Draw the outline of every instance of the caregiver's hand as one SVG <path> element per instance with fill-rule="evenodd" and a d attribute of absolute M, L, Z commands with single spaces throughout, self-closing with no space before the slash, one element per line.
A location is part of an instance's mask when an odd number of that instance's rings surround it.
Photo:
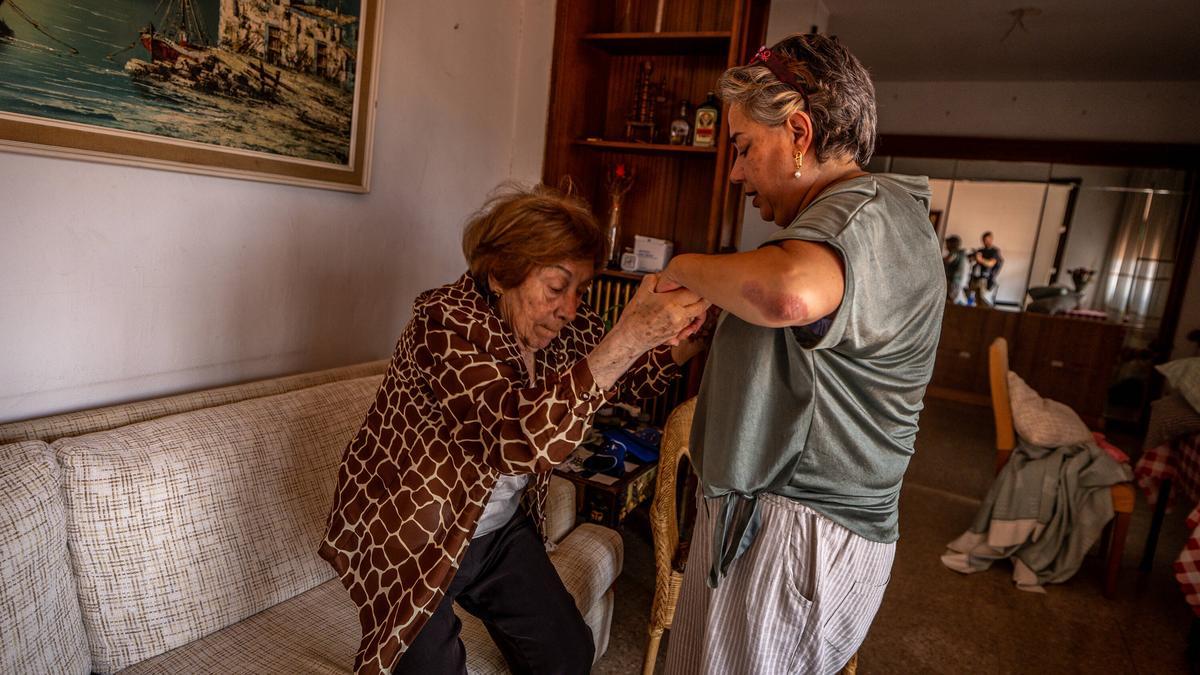
<path fill-rule="evenodd" d="M 659 278 L 652 274 L 644 277 L 635 295 L 626 306 L 617 323 L 588 357 L 589 366 L 598 385 L 607 389 L 626 371 L 641 354 L 663 344 L 672 343 L 698 319 L 702 323 L 709 304 L 693 292 L 683 289 L 666 292 L 654 292 Z"/>

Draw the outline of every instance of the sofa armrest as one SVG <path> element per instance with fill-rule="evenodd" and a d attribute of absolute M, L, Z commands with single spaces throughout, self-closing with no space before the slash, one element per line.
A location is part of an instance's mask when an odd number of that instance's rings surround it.
<path fill-rule="evenodd" d="M 613 586 L 623 567 L 623 542 L 620 534 L 613 529 L 585 522 L 571 532 L 550 555 L 551 561 L 568 591 L 573 597 L 582 614 L 586 614 Z"/>
<path fill-rule="evenodd" d="M 560 543 L 575 526 L 576 518 L 576 489 L 574 484 L 564 478 L 552 476 L 549 486 L 546 513 L 546 533 L 549 541 L 554 544 Z"/>

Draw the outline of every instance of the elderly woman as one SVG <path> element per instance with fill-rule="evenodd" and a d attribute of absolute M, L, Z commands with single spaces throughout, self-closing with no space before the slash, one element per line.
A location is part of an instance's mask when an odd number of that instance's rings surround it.
<path fill-rule="evenodd" d="M 551 469 L 569 456 L 583 438 L 593 414 L 617 395 L 638 398 L 660 394 L 681 364 L 700 350 L 698 343 L 681 339 L 696 329 L 708 306 L 693 292 L 654 293 L 655 278 L 649 275 L 607 336 L 598 316 L 580 303 L 604 257 L 602 232 L 582 202 L 544 187 L 498 194 L 467 226 L 462 243 L 469 271 L 454 283 L 420 294 L 365 423 L 345 451 L 321 556 L 331 563 L 358 607 L 363 636 L 354 666 L 359 673 L 465 673 L 465 655 L 453 602 L 482 618 L 514 672 L 587 673 L 594 651 L 591 633 L 546 555 L 542 527 Z"/>
<path fill-rule="evenodd" d="M 945 289 L 939 244 L 928 220 L 930 194 L 926 179 L 864 172 L 873 151 L 876 119 L 873 87 L 865 68 L 835 39 L 818 35 L 793 35 L 722 76 L 717 87 L 729 108 L 729 132 L 737 155 L 730 180 L 743 186 L 764 218 L 782 227 L 758 250 L 727 255 L 679 255 L 660 276 L 658 290 L 690 289 L 725 310 L 713 339 L 698 402 L 690 446 L 703 492 L 670 644 L 668 673 L 827 673 L 839 671 L 862 643 L 888 582 L 898 533 L 897 505 L 937 347 Z"/>

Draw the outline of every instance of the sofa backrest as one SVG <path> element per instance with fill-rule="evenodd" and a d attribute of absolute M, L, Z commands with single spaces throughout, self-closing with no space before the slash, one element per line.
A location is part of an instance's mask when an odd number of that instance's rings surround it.
<path fill-rule="evenodd" d="M 158 398 L 55 415 L 0 425 L 0 444 L 29 440 L 40 440 L 51 443 L 61 438 L 108 430 L 170 415 L 272 395 L 332 382 L 381 374 L 386 370 L 389 360 L 378 360 L 353 365 L 250 382 Z"/>
<path fill-rule="evenodd" d="M 59 482 L 59 473 L 47 445 L 41 442 L 24 442 L 0 446 L 0 673 L 42 673 L 85 674 L 90 672 L 90 658 L 68 555 L 65 515 Z"/>
<path fill-rule="evenodd" d="M 53 446 L 62 470 L 68 536 L 93 670 L 106 674 L 195 640 L 333 578 L 333 571 L 317 554 L 342 452 L 361 424 L 382 377 L 370 376 L 179 414 L 103 432 L 58 440 Z"/>

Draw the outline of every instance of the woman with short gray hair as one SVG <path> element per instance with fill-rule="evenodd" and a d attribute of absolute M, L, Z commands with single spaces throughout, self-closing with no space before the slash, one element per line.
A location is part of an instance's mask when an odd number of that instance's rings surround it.
<path fill-rule="evenodd" d="M 928 221 L 930 194 L 927 178 L 866 173 L 865 167 L 874 150 L 876 118 L 873 86 L 865 67 L 833 37 L 794 34 L 723 75 L 717 86 L 728 107 L 729 133 L 737 156 L 729 178 L 742 186 L 764 218 L 782 227 L 757 250 L 725 255 L 678 255 L 660 276 L 658 291 L 687 288 L 723 309 L 701 385 L 690 447 L 702 486 L 696 526 L 671 638 L 668 673 L 832 673 L 841 669 L 861 645 L 889 581 L 898 532 L 898 501 L 901 482 L 913 449 L 924 392 L 931 375 L 941 323 L 945 285 L 938 240 Z"/>

